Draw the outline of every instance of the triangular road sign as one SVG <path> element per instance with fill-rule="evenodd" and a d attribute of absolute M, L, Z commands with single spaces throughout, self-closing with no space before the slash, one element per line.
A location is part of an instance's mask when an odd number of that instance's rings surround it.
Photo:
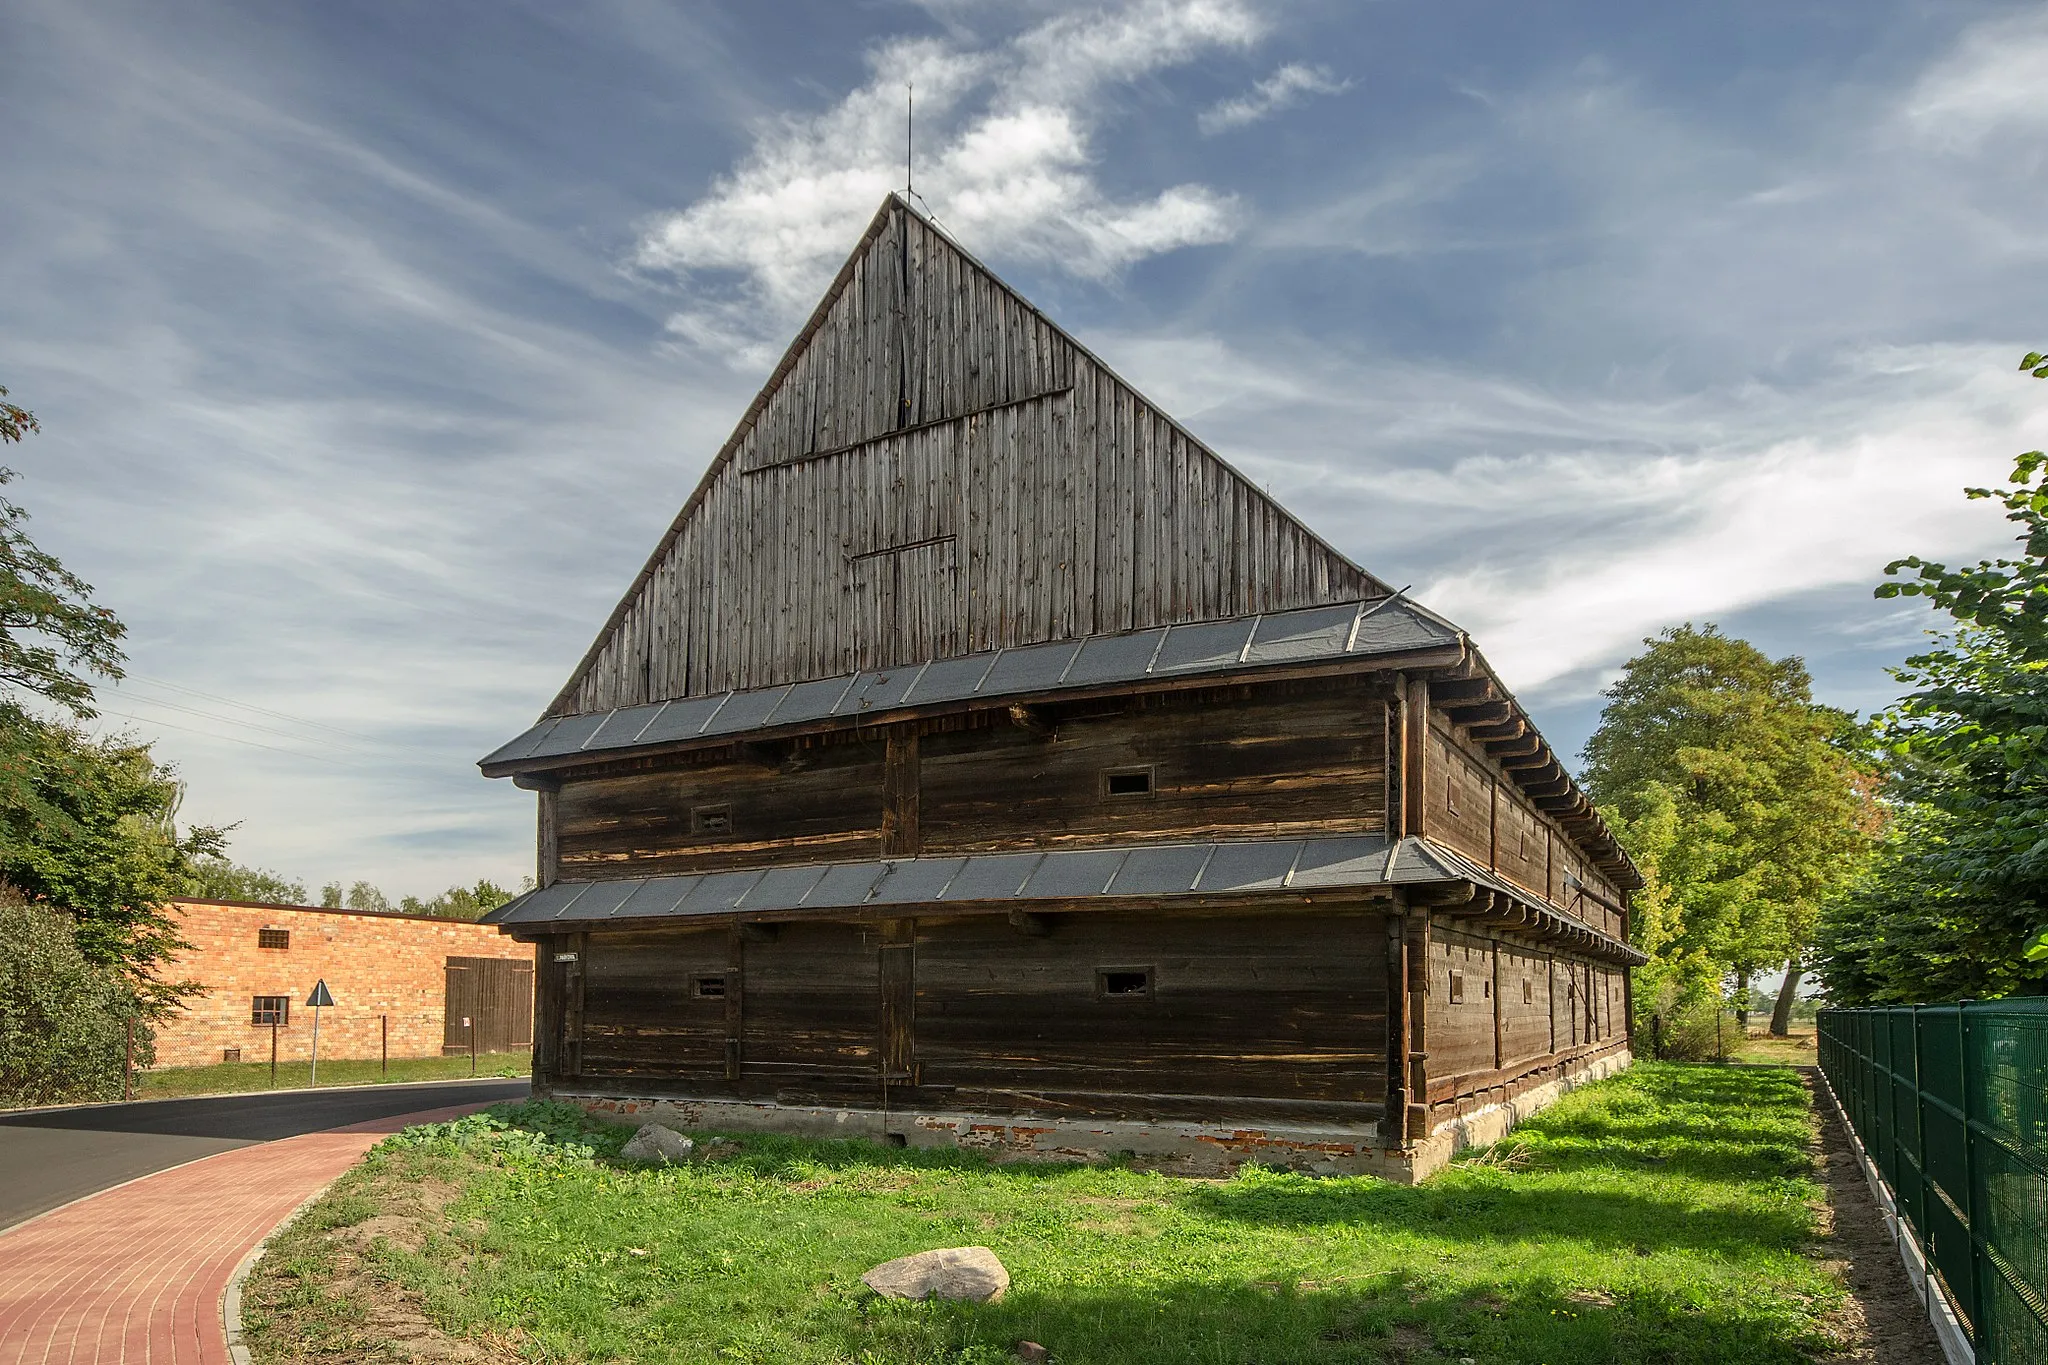
<path fill-rule="evenodd" d="M 305 1003 L 310 1007 L 332 1007 L 335 1002 L 323 978 L 316 982 L 316 985 Z"/>

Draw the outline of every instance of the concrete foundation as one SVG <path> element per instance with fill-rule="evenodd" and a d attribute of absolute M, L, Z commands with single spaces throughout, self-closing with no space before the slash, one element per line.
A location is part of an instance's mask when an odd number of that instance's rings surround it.
<path fill-rule="evenodd" d="M 1222 1176 L 1247 1162 L 1319 1175 L 1371 1175 L 1411 1184 L 1440 1171 L 1459 1151 L 1499 1141 L 1513 1126 L 1577 1086 L 1623 1070 L 1631 1060 L 1625 1049 L 1594 1060 L 1579 1070 L 1515 1097 L 1441 1122 L 1425 1140 L 1405 1149 L 1383 1147 L 1378 1123 L 1234 1125 L 1166 1120 L 1144 1121 L 818 1107 L 727 1100 L 631 1097 L 557 1086 L 548 1097 L 581 1105 L 605 1119 L 636 1125 L 656 1121 L 683 1131 L 737 1133 L 771 1132 L 818 1138 L 857 1139 L 919 1148 L 954 1147 L 985 1152 L 998 1161 L 1102 1161 L 1128 1154 L 1149 1168 L 1189 1176 Z"/>

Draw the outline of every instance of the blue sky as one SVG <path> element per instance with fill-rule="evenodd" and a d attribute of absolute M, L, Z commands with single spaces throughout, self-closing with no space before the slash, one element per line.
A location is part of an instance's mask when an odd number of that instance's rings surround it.
<path fill-rule="evenodd" d="M 721 6 L 456 0 L 431 6 L 10 0 L 0 10 L 7 190 L 0 198 L 0 378 L 46 427 L 11 456 L 37 532 L 130 624 L 133 680 L 108 694 L 106 724 L 152 738 L 188 779 L 187 819 L 239 823 L 235 855 L 313 881 L 367 877 L 397 894 L 530 867 L 532 797 L 475 776 L 474 759 L 525 725 L 554 692 L 900 169 L 902 83 L 918 86 L 919 187 L 942 224 L 1344 551 L 1468 627 L 1561 749 L 1575 750 L 1597 717 L 1599 687 L 1646 633 L 1704 619 L 1811 662 L 1823 698 L 1867 711 L 1891 695 L 1884 669 L 1920 641 L 1925 611 L 1869 597 L 1889 558 L 1996 554 L 2004 524 L 1960 487 L 1999 480 L 2015 452 L 2048 443 L 2048 386 L 2016 375 L 2017 353 L 2048 344 L 2048 6 L 1994 3 L 1483 4 L 1156 0 L 1120 5 L 883 0 Z"/>

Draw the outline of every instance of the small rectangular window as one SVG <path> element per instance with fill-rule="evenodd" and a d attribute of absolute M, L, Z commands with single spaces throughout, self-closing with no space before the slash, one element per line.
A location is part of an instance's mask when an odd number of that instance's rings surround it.
<path fill-rule="evenodd" d="M 285 950 L 289 948 L 289 930 L 266 927 L 258 930 L 258 949 L 270 949 Z"/>
<path fill-rule="evenodd" d="M 266 996 L 255 996 L 252 1000 L 252 1025 L 265 1026 L 273 1025 L 286 1026 L 289 1020 L 290 997 L 278 995 Z"/>
<path fill-rule="evenodd" d="M 1133 796 L 1150 794 L 1153 789 L 1153 774 L 1150 768 L 1114 770 L 1105 773 L 1105 791 L 1108 796 Z"/>
<path fill-rule="evenodd" d="M 1463 1003 L 1465 999 L 1465 978 L 1463 973 L 1459 971 L 1452 971 L 1449 975 L 1449 1001 L 1453 1004 Z"/>
<path fill-rule="evenodd" d="M 726 805 L 695 807 L 692 811 L 692 832 L 699 835 L 721 835 L 731 832 L 730 806 Z"/>
<path fill-rule="evenodd" d="M 1097 991 L 1099 998 L 1140 999 L 1150 997 L 1151 968 L 1121 968 L 1116 969 L 1100 969 L 1097 973 Z"/>
<path fill-rule="evenodd" d="M 1524 978 L 1521 983 L 1522 1003 L 1527 1004 L 1533 1004 L 1533 984 L 1530 979 Z"/>
<path fill-rule="evenodd" d="M 695 978 L 693 985 L 693 994 L 696 998 L 707 999 L 722 999 L 726 993 L 726 980 L 724 976 L 703 976 Z"/>

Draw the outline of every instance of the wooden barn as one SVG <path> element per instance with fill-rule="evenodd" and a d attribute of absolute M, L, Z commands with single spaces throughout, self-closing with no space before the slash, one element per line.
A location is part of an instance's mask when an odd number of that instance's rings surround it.
<path fill-rule="evenodd" d="M 504 932 L 539 945 L 536 1088 L 625 1115 L 663 1114 L 686 1126 L 859 1134 L 910 1145 L 955 1142 L 1018 1155 L 1135 1153 L 1173 1169 L 1210 1171 L 1244 1160 L 1416 1178 L 1582 1080 L 1629 1061 L 1628 896 L 1639 875 L 1519 705 L 1463 632 L 1350 562 L 1231 468 L 900 199 L 888 200 L 541 722 L 480 765 L 539 794 L 539 888 L 490 916 Z"/>

